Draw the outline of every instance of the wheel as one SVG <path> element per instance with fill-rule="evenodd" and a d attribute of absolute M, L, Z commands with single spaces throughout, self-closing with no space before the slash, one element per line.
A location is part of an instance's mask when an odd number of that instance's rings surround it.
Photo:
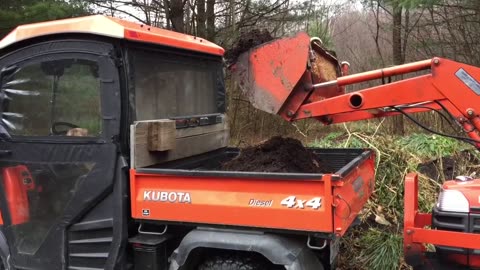
<path fill-rule="evenodd" d="M 244 254 L 240 255 L 236 254 L 223 254 L 221 255 L 213 255 L 212 257 L 208 258 L 202 263 L 198 266 L 197 270 L 270 270 L 285 269 L 283 268 L 275 267 L 267 261 L 259 256 L 256 256 Z"/>

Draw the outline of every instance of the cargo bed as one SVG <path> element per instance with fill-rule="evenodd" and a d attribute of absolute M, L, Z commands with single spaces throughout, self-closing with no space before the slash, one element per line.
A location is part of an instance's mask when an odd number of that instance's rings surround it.
<path fill-rule="evenodd" d="M 224 176 L 233 177 L 246 177 L 281 178 L 321 178 L 323 174 L 317 173 L 283 173 L 261 172 L 249 172 L 227 171 L 221 169 L 221 165 L 236 157 L 241 151 L 237 148 L 225 148 L 200 155 L 160 164 L 136 170 L 137 172 L 181 175 L 200 176 L 198 175 L 220 177 Z M 328 169 L 324 173 L 335 173 L 334 180 L 340 179 L 346 175 L 359 164 L 371 155 L 371 151 L 362 149 L 331 149 L 309 148 L 323 168 Z"/>
<path fill-rule="evenodd" d="M 131 169 L 131 193 L 132 216 L 136 219 L 143 219 L 170 222 L 182 222 L 217 225 L 226 225 L 246 227 L 263 227 L 273 229 L 308 231 L 343 234 L 361 209 L 373 190 L 374 180 L 374 153 L 367 149 L 331 149 L 309 148 L 315 156 L 318 162 L 329 170 L 324 173 L 283 173 L 226 171 L 221 170 L 221 164 L 234 158 L 240 153 L 238 148 L 224 148 L 204 154 L 138 169 Z"/>

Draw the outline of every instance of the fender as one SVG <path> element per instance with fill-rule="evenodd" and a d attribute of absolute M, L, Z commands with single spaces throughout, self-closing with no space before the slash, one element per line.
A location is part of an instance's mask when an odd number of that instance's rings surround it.
<path fill-rule="evenodd" d="M 265 234 L 261 232 L 256 232 L 233 230 L 219 230 L 204 228 L 193 230 L 186 235 L 176 250 L 172 254 L 169 270 L 179 270 L 185 263 L 190 253 L 197 248 L 212 248 L 228 250 L 247 251 L 256 252 L 261 254 L 274 264 L 283 265 L 288 270 L 323 270 L 322 264 L 312 251 L 302 242 L 296 239 L 270 234 Z"/>

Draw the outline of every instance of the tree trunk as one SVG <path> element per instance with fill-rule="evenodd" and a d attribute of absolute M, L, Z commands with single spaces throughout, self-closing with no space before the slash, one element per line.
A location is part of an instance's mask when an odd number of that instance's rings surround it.
<path fill-rule="evenodd" d="M 170 4 L 168 0 L 163 0 L 164 7 L 165 12 L 166 24 L 166 28 L 170 30 L 171 28 L 172 30 L 171 25 L 170 8 Z"/>
<path fill-rule="evenodd" d="M 205 24 L 206 20 L 205 5 L 205 0 L 197 0 L 197 15 L 196 19 L 197 25 L 197 36 L 205 38 L 207 37 L 206 32 L 206 28 Z"/>
<path fill-rule="evenodd" d="M 394 65 L 399 65 L 403 64 L 404 60 L 402 56 L 402 7 L 397 4 L 394 0 L 392 4 L 393 9 L 392 10 L 393 21 L 392 38 L 393 60 Z M 405 131 L 403 115 L 399 115 L 394 117 L 393 122 L 393 129 L 396 134 L 400 135 L 404 135 Z"/>
<path fill-rule="evenodd" d="M 230 14 L 231 22 L 230 20 L 231 26 L 231 34 L 234 35 L 235 35 L 236 27 L 235 22 L 235 0 L 230 0 Z"/>
<path fill-rule="evenodd" d="M 211 41 L 214 41 L 215 35 L 215 15 L 214 11 L 215 5 L 215 0 L 207 0 L 206 16 L 207 28 L 207 39 Z"/>
<path fill-rule="evenodd" d="M 183 0 L 171 0 L 170 2 L 169 0 L 170 11 L 169 9 L 170 20 L 172 24 L 172 30 L 183 33 L 185 28 L 184 25 L 184 4 Z"/>

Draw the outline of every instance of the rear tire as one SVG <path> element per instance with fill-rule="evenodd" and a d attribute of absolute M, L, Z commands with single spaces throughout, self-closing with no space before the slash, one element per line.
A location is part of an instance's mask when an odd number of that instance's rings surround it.
<path fill-rule="evenodd" d="M 243 255 L 243 256 L 232 254 L 224 254 L 220 255 L 215 255 L 207 259 L 199 265 L 198 270 L 268 270 L 285 269 L 283 268 L 279 268 L 272 265 L 265 260 L 258 258 L 255 256 Z"/>

